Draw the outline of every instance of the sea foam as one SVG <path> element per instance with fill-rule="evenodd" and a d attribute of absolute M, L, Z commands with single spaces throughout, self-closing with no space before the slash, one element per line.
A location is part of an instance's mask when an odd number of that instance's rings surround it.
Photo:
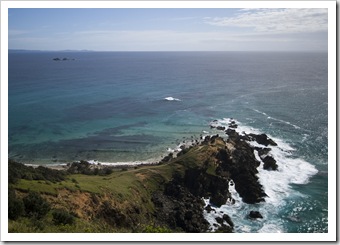
<path fill-rule="evenodd" d="M 169 101 L 182 101 L 180 99 L 172 97 L 165 97 L 164 100 Z"/>
<path fill-rule="evenodd" d="M 249 205 L 243 202 L 235 189 L 235 184 L 228 187 L 231 194 L 236 203 L 227 203 L 219 208 L 215 207 L 216 213 L 208 213 L 204 209 L 204 215 L 211 226 L 211 230 L 215 230 L 216 220 L 216 215 L 223 215 L 221 212 L 228 214 L 235 224 L 234 228 L 235 232 L 284 232 L 283 222 L 277 214 L 278 209 L 286 204 L 286 199 L 291 196 L 303 196 L 298 192 L 292 189 L 292 184 L 307 184 L 310 178 L 318 172 L 315 166 L 301 158 L 293 157 L 293 152 L 296 150 L 283 140 L 267 135 L 277 143 L 277 146 L 270 146 L 271 150 L 268 154 L 274 158 L 278 167 L 278 171 L 270 171 L 263 169 L 263 162 L 255 149 L 254 153 L 256 158 L 260 163 L 258 170 L 259 181 L 267 195 L 264 202 L 253 205 Z M 237 124 L 237 128 L 233 128 L 241 135 L 252 133 L 259 134 L 263 133 L 258 129 L 247 126 L 234 119 L 228 118 L 224 118 L 219 120 L 215 120 L 209 124 L 216 129 L 218 126 L 228 128 L 230 123 L 233 121 Z M 253 210 L 259 211 L 264 218 L 252 221 L 245 217 Z M 255 147 L 265 147 L 254 141 L 250 141 L 249 144 Z M 209 198 L 204 201 L 209 204 Z M 267 220 L 271 220 L 270 224 Z"/>

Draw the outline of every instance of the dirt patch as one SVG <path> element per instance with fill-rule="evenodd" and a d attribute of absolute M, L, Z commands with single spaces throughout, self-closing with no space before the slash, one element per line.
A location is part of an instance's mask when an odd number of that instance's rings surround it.
<path fill-rule="evenodd" d="M 141 181 L 143 181 L 147 178 L 146 174 L 142 173 L 138 173 L 134 175 Z"/>

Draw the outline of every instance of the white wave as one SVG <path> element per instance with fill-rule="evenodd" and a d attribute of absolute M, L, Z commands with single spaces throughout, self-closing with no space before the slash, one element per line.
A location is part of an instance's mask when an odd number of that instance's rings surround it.
<path fill-rule="evenodd" d="M 177 153 L 181 151 L 182 151 L 182 150 L 181 146 L 186 145 L 184 143 L 182 144 L 180 144 L 175 147 L 177 148 L 173 148 L 175 149 L 169 147 L 168 149 L 167 147 L 167 152 L 172 153 Z"/>
<path fill-rule="evenodd" d="M 93 165 L 97 165 L 112 166 L 134 166 L 144 164 L 152 164 L 156 162 L 148 161 L 140 161 L 122 162 L 100 162 L 96 160 L 88 160 L 87 162 Z"/>
<path fill-rule="evenodd" d="M 269 119 L 283 123 L 287 124 L 288 125 L 292 126 L 296 129 L 300 129 L 302 128 L 296 125 L 291 123 L 292 122 L 281 120 L 283 119 L 278 119 L 270 116 L 264 112 L 260 111 L 256 109 L 253 109 L 254 111 L 263 115 L 267 117 L 267 119 Z"/>
<path fill-rule="evenodd" d="M 273 224 L 268 223 L 270 224 L 264 224 L 262 228 L 257 232 L 262 233 L 282 233 L 282 230 L 277 227 L 277 224 L 271 223 Z"/>
<path fill-rule="evenodd" d="M 310 178 L 318 172 L 315 166 L 300 158 L 294 158 L 291 153 L 296 150 L 283 140 L 269 135 L 267 136 L 277 142 L 277 146 L 269 146 L 272 150 L 267 154 L 274 158 L 278 167 L 278 171 L 270 171 L 263 169 L 263 163 L 256 150 L 254 152 L 256 158 L 260 163 L 258 170 L 259 181 L 267 195 L 265 202 L 255 205 L 249 205 L 244 203 L 238 194 L 235 189 L 235 184 L 229 187 L 229 191 L 234 199 L 236 204 L 227 203 L 216 209 L 217 213 L 222 211 L 230 216 L 235 225 L 235 232 L 264 232 L 268 233 L 277 232 L 284 232 L 283 225 L 281 218 L 276 216 L 278 208 L 284 206 L 286 202 L 286 198 L 290 196 L 303 196 L 291 188 L 291 184 L 307 184 Z M 229 124 L 233 121 L 237 124 L 237 128 L 232 128 L 242 135 L 252 133 L 261 134 L 261 130 L 244 125 L 236 120 L 231 118 L 224 118 L 219 120 L 215 120 L 209 124 L 214 127 L 222 126 L 228 128 Z M 261 213 L 264 218 L 253 221 L 249 221 L 246 217 L 255 207 Z M 215 218 L 207 217 L 211 214 L 204 212 L 205 216 L 213 228 L 213 222 L 216 223 Z M 249 144 L 255 147 L 265 147 L 252 140 Z"/>
<path fill-rule="evenodd" d="M 182 101 L 180 99 L 172 97 L 165 97 L 164 100 L 169 101 Z"/>
<path fill-rule="evenodd" d="M 269 196 L 265 198 L 266 202 L 275 206 L 280 206 L 284 204 L 284 199 L 293 194 L 293 190 L 291 188 L 291 184 L 308 184 L 309 178 L 317 173 L 317 171 L 315 167 L 302 159 L 296 158 L 290 158 L 287 153 L 273 147 L 270 154 L 275 159 L 278 166 L 278 171 L 270 171 L 263 169 L 263 163 L 259 157 L 257 151 L 255 154 L 260 162 L 261 163 L 258 169 L 258 173 L 259 181 L 262 185 L 266 194 Z"/>

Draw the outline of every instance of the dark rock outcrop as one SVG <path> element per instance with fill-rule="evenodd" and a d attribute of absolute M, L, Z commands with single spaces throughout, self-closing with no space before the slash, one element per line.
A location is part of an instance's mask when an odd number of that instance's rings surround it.
<path fill-rule="evenodd" d="M 229 137 L 229 139 L 231 139 L 235 141 L 239 139 L 239 134 L 233 129 L 228 128 L 225 132 L 226 132 L 226 133 Z"/>
<path fill-rule="evenodd" d="M 209 212 L 214 211 L 216 214 L 216 210 L 211 207 L 211 205 L 207 205 L 205 208 L 205 211 L 206 209 L 207 213 L 211 213 Z"/>
<path fill-rule="evenodd" d="M 229 128 L 237 128 L 238 126 L 234 120 L 232 120 L 229 124 Z"/>
<path fill-rule="evenodd" d="M 202 168 L 203 169 L 188 169 L 185 174 L 183 181 L 185 187 L 192 193 L 197 196 L 206 197 L 206 198 L 211 197 L 210 202 L 218 207 L 226 203 L 229 197 L 231 197 L 227 187 L 228 185 L 228 179 L 220 176 L 211 175 L 206 173 L 206 169 Z"/>
<path fill-rule="evenodd" d="M 206 154 L 198 153 L 196 148 L 189 149 L 182 154 L 177 156 L 184 160 L 179 161 L 184 165 L 186 161 L 190 161 L 190 167 L 186 168 L 181 174 L 174 174 L 172 180 L 165 185 L 164 192 L 155 193 L 152 200 L 156 208 L 156 216 L 158 221 L 162 222 L 172 228 L 178 227 L 185 232 L 203 232 L 207 231 L 209 227 L 209 223 L 204 219 L 202 210 L 206 210 L 209 213 L 217 211 L 211 207 L 224 205 L 228 201 L 234 203 L 228 188 L 229 182 L 232 183 L 244 202 L 249 204 L 253 204 L 265 201 L 266 194 L 258 179 L 258 169 L 260 162 L 255 158 L 254 150 L 256 150 L 264 164 L 264 168 L 268 170 L 277 170 L 277 165 L 275 159 L 267 153 L 271 152 L 271 148 L 265 147 L 254 147 L 249 144 L 249 141 L 254 141 L 265 146 L 271 145 L 275 147 L 276 143 L 264 134 L 259 135 L 242 133 L 241 135 L 236 131 L 237 125 L 235 122 L 230 122 L 227 129 L 221 126 L 212 125 L 212 127 L 225 131 L 228 136 L 227 142 L 217 135 L 213 136 L 206 136 L 203 142 L 198 147 L 206 150 Z M 234 225 L 233 220 L 226 214 L 222 216 L 217 218 L 214 226 L 219 228 L 215 232 L 232 232 Z M 251 211 L 247 217 L 253 219 L 262 218 L 262 215 L 257 211 Z M 201 197 L 210 198 L 210 204 L 205 207 Z M 195 160 L 193 161 L 189 156 L 193 156 Z M 192 162 L 199 161 L 197 165 Z M 175 158 L 169 161 L 176 161 Z"/>
<path fill-rule="evenodd" d="M 226 203 L 231 197 L 227 187 L 228 187 L 229 180 L 225 177 L 220 176 L 207 173 L 207 169 L 205 165 L 204 166 L 195 168 L 190 168 L 185 171 L 183 177 L 179 174 L 174 174 L 172 180 L 165 185 L 164 193 L 154 193 L 152 200 L 156 208 L 156 216 L 159 221 L 170 226 L 172 228 L 179 227 L 186 232 L 206 232 L 209 227 L 209 223 L 204 219 L 202 209 L 203 211 L 205 205 L 202 199 L 202 197 L 210 198 L 211 205 L 220 206 Z M 209 204 L 205 209 L 209 212 L 216 211 Z M 212 137 L 212 141 L 217 139 Z M 223 219 L 221 218 L 221 224 L 223 223 Z"/>
<path fill-rule="evenodd" d="M 271 148 L 264 148 L 258 147 L 254 147 L 255 150 L 258 151 L 259 156 L 261 157 L 268 154 L 271 150 Z"/>
<path fill-rule="evenodd" d="M 191 232 L 195 233 L 200 232 L 206 232 L 209 227 L 209 223 L 204 219 L 202 210 L 204 206 L 202 199 L 192 194 L 175 180 L 176 181 L 170 181 L 166 186 L 164 193 L 158 192 L 153 194 L 152 200 L 155 204 L 156 208 L 156 217 L 159 222 L 165 224 L 174 230 L 179 228 L 186 232 Z"/>
<path fill-rule="evenodd" d="M 259 211 L 250 211 L 249 215 L 247 216 L 251 219 L 258 219 L 258 218 L 262 219 L 263 217 Z"/>
<path fill-rule="evenodd" d="M 259 144 L 266 146 L 270 145 L 275 146 L 277 146 L 277 143 L 271 139 L 265 134 L 261 134 L 257 135 L 258 134 L 249 133 L 251 134 L 246 134 L 249 136 Z"/>
<path fill-rule="evenodd" d="M 276 161 L 273 157 L 269 156 L 267 156 L 263 158 L 261 156 L 261 159 L 263 162 L 264 163 L 263 168 L 267 170 L 277 170 L 278 168 L 278 164 L 277 166 Z"/>
<path fill-rule="evenodd" d="M 224 214 L 222 218 L 223 218 L 223 220 L 227 222 L 230 227 L 234 227 L 234 224 L 231 219 L 227 214 Z"/>
<path fill-rule="evenodd" d="M 241 196 L 243 201 L 250 204 L 257 203 L 263 201 L 266 195 L 263 190 L 262 186 L 259 182 L 256 174 L 258 173 L 257 168 L 260 164 L 256 159 L 254 154 L 253 149 L 247 142 L 239 140 L 237 136 L 231 140 L 227 141 L 232 144 L 234 148 L 232 151 L 224 149 L 221 149 L 217 155 L 217 157 L 220 161 L 220 165 L 222 169 L 230 173 L 230 178 L 234 181 L 236 190 Z"/>

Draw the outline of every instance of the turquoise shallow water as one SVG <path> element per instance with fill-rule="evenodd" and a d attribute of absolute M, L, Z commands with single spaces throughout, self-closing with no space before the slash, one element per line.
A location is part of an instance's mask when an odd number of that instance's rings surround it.
<path fill-rule="evenodd" d="M 208 125 L 214 119 L 234 118 L 247 129 L 266 133 L 291 147 L 281 161 L 293 164 L 301 164 L 300 160 L 307 163 L 305 173 L 312 165 L 318 172 L 308 177 L 304 183 L 286 182 L 288 196 L 278 196 L 285 201 L 270 207 L 274 210 L 266 217 L 273 222 L 256 224 L 239 223 L 239 232 L 281 231 L 286 232 L 327 232 L 328 148 L 327 142 L 328 126 L 327 53 L 266 53 L 244 52 L 42 52 L 9 52 L 9 157 L 27 163 L 52 164 L 84 159 L 89 160 L 95 159 L 104 162 L 149 161 L 168 154 L 168 148 L 175 149 L 181 142 L 194 140 L 205 134 L 213 133 Z M 53 61 L 55 57 L 75 59 L 64 61 Z"/>

